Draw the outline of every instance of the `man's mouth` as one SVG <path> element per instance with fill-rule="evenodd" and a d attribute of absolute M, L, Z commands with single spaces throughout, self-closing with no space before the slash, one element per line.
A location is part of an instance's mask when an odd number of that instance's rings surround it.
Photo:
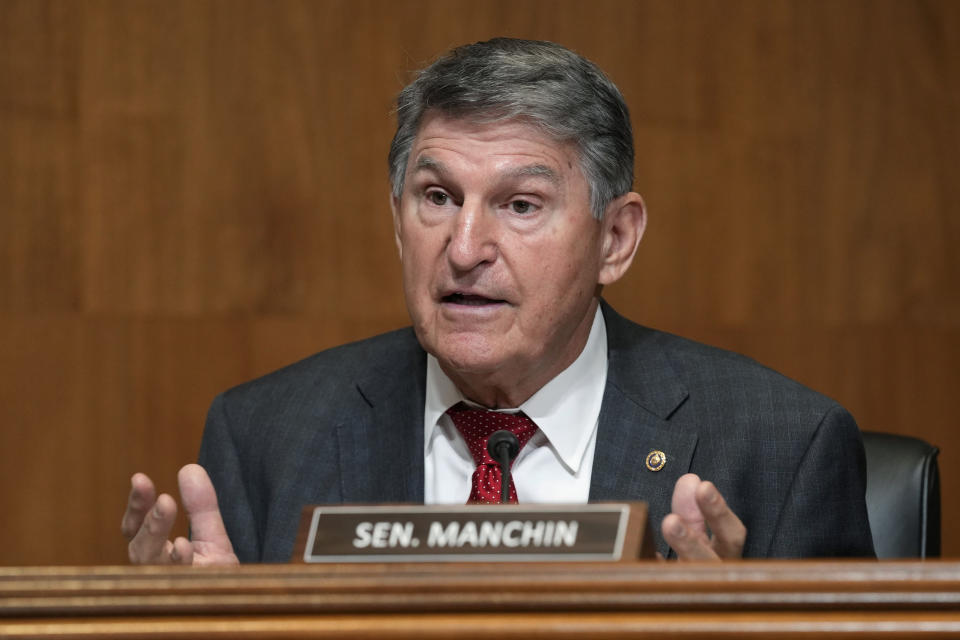
<path fill-rule="evenodd" d="M 445 303 L 455 304 L 469 306 L 480 306 L 504 303 L 504 300 L 489 298 L 484 296 L 471 294 L 465 294 L 457 292 L 442 297 L 441 301 Z"/>

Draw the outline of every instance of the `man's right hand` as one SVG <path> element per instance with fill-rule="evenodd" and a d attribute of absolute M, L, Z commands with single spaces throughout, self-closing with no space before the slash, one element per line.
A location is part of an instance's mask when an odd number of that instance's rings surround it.
<path fill-rule="evenodd" d="M 188 464 L 178 471 L 178 480 L 182 501 L 190 524 L 192 541 L 182 536 L 170 541 L 168 537 L 176 519 L 177 503 L 168 493 L 157 496 L 154 484 L 145 474 L 137 473 L 131 479 L 131 491 L 121 525 L 122 533 L 128 541 L 128 554 L 132 564 L 226 565 L 239 563 L 225 529 L 218 505 L 215 490 L 205 470 L 197 464 Z"/>
<path fill-rule="evenodd" d="M 695 474 L 689 473 L 680 477 L 675 484 L 672 500 L 672 512 L 665 517 L 662 523 L 662 532 L 667 543 L 675 551 L 679 561 L 712 561 L 741 558 L 747 534 L 747 530 L 740 519 L 728 506 L 723 497 L 712 482 L 702 480 Z"/>

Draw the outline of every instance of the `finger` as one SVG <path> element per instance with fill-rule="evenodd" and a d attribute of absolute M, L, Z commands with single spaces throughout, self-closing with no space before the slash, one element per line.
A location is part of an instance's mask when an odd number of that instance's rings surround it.
<path fill-rule="evenodd" d="M 690 529 L 697 533 L 707 535 L 705 518 L 696 500 L 696 492 L 701 483 L 700 478 L 695 474 L 689 473 L 680 477 L 675 484 L 671 505 L 672 513 L 678 515 Z"/>
<path fill-rule="evenodd" d="M 152 509 L 156 500 L 156 493 L 154 485 L 148 476 L 142 473 L 136 473 L 131 478 L 131 488 L 126 509 L 121 520 L 121 532 L 128 541 L 133 539 L 143 523 L 147 513 Z"/>
<path fill-rule="evenodd" d="M 143 520 L 142 525 L 128 545 L 128 553 L 130 561 L 135 564 L 164 564 L 169 562 L 169 555 L 170 551 L 168 537 L 176 519 L 177 505 L 173 498 L 167 494 L 161 494 Z"/>
<path fill-rule="evenodd" d="M 228 537 L 218 505 L 215 489 L 207 473 L 199 464 L 187 464 L 178 473 L 178 479 L 182 500 L 190 522 L 192 539 L 195 545 L 210 547 L 217 552 L 233 553 L 232 546 Z"/>
<path fill-rule="evenodd" d="M 718 556 L 722 558 L 741 558 L 747 531 L 742 522 L 729 507 L 720 492 L 712 482 L 706 481 L 699 486 L 696 493 L 697 504 L 702 512 L 713 535 L 713 547 Z"/>
<path fill-rule="evenodd" d="M 194 551 L 193 544 L 187 538 L 180 536 L 171 544 L 170 559 L 173 564 L 191 565 L 193 562 Z"/>
<path fill-rule="evenodd" d="M 714 551 L 710 540 L 705 533 L 688 526 L 678 514 L 672 513 L 664 518 L 661 528 L 664 538 L 677 555 L 678 560 L 685 561 L 718 560 L 718 556 Z"/>

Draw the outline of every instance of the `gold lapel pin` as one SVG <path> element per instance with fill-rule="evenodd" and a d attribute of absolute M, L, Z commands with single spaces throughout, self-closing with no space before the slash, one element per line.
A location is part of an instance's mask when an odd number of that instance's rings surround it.
<path fill-rule="evenodd" d="M 653 450 L 646 456 L 645 463 L 647 469 L 654 472 L 658 472 L 665 466 L 666 460 L 666 456 L 664 452 L 657 450 Z"/>

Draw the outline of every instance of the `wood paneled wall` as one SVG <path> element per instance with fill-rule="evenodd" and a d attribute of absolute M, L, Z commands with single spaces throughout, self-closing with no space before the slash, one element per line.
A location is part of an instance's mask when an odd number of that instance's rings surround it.
<path fill-rule="evenodd" d="M 0 0 L 0 564 L 111 563 L 126 560 L 118 526 L 131 472 L 145 470 L 171 491 L 178 465 L 195 458 L 207 403 L 220 390 L 328 346 L 406 324 L 388 209 L 385 155 L 392 132 L 391 100 L 411 71 L 453 45 L 500 35 L 553 39 L 578 50 L 608 70 L 631 104 L 638 150 L 637 182 L 651 210 L 651 222 L 635 268 L 607 295 L 625 314 L 644 323 L 744 352 L 834 397 L 853 411 L 863 428 L 915 434 L 942 447 L 945 554 L 960 555 L 960 470 L 953 465 L 960 447 L 951 399 L 960 389 L 960 180 L 955 163 L 960 141 L 960 3 L 944 0 L 743 1 L 391 0 L 245 1 Z"/>

